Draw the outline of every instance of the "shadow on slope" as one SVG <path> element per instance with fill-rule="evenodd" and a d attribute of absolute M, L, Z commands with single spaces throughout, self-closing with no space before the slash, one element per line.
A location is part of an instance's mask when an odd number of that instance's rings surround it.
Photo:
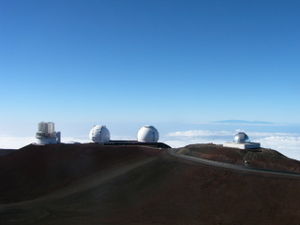
<path fill-rule="evenodd" d="M 74 145 L 61 144 L 57 145 L 49 145 L 45 146 L 29 145 L 8 155 L 0 157 L 0 178 L 1 182 L 0 189 L 0 193 L 6 193 L 0 196 L 0 202 L 14 202 L 28 200 L 32 199 L 51 192 L 71 184 L 77 180 L 84 177 L 89 176 L 96 172 L 120 166 L 126 163 L 128 164 L 159 154 L 161 150 L 147 147 L 137 146 L 106 146 L 94 144 Z"/>
<path fill-rule="evenodd" d="M 202 158 L 217 161 L 223 162 L 240 165 L 245 165 L 245 161 L 247 161 L 247 166 L 255 168 L 268 169 L 272 170 L 285 171 L 291 172 L 300 173 L 300 161 L 295 160 L 287 157 L 277 151 L 270 149 L 266 149 L 262 148 L 254 150 L 246 150 L 224 147 L 219 145 L 211 144 L 193 144 L 177 149 L 179 153 Z"/>

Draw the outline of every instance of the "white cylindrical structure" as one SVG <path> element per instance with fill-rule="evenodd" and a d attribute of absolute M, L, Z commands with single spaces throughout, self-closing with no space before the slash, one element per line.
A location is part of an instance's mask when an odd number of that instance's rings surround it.
<path fill-rule="evenodd" d="M 55 126 L 53 122 L 48 122 L 48 133 L 51 134 L 55 132 Z"/>
<path fill-rule="evenodd" d="M 58 143 L 57 141 L 57 137 L 47 137 L 39 138 L 37 137 L 36 141 L 37 140 L 36 144 L 41 145 L 53 144 L 57 144 Z"/>
<path fill-rule="evenodd" d="M 106 126 L 97 125 L 93 127 L 90 132 L 89 135 L 90 140 L 95 143 L 106 143 L 110 141 L 110 133 Z"/>
<path fill-rule="evenodd" d="M 38 131 L 36 134 L 36 143 L 40 145 L 51 144 L 55 144 L 60 143 L 61 136 L 60 132 L 55 132 L 55 124 L 52 122 L 40 122 L 38 125 Z"/>
<path fill-rule="evenodd" d="M 41 121 L 38 125 L 38 132 L 44 133 L 48 133 L 48 123 L 42 122 Z"/>
<path fill-rule="evenodd" d="M 158 142 L 159 138 L 159 134 L 157 130 L 154 126 L 143 126 L 143 127 L 139 129 L 137 136 L 138 142 Z"/>

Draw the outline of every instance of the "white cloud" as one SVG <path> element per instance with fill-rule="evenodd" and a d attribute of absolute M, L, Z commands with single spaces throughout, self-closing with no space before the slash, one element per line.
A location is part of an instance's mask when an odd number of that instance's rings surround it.
<path fill-rule="evenodd" d="M 35 142 L 36 141 L 34 137 L 18 137 L 4 136 L 0 136 L 0 149 L 18 149 Z M 90 141 L 86 138 L 79 138 L 67 137 L 63 137 L 62 140 L 63 143 L 70 143 L 75 142 L 86 143 Z"/>
<path fill-rule="evenodd" d="M 62 143 L 70 143 L 74 142 L 85 143 L 87 143 L 91 141 L 87 138 L 81 138 L 67 137 L 63 137 L 62 139 Z"/>
<path fill-rule="evenodd" d="M 4 136 L 0 136 L 0 148 L 7 149 L 18 149 L 35 141 L 33 137 L 16 137 Z"/>
<path fill-rule="evenodd" d="M 189 130 L 187 131 L 178 131 L 169 133 L 167 136 L 174 137 L 201 137 L 218 136 L 227 136 L 232 135 L 232 132 L 228 131 L 218 131 L 200 130 Z"/>
<path fill-rule="evenodd" d="M 291 158 L 295 159 L 300 160 L 300 136 L 269 136 L 267 137 L 257 138 L 253 140 L 255 141 L 260 142 L 263 147 L 274 149 Z"/>
<path fill-rule="evenodd" d="M 186 131 L 179 131 L 168 133 L 167 136 L 172 137 L 212 137 L 210 136 L 219 137 L 224 137 L 228 136 L 232 137 L 235 133 L 240 131 L 242 130 L 237 130 L 233 132 L 231 131 L 221 131 L 201 130 L 188 130 Z M 248 135 L 252 137 L 259 137 L 278 136 L 287 136 L 294 135 L 292 136 L 299 135 L 300 137 L 300 134 L 289 133 L 273 132 L 247 132 Z"/>
<path fill-rule="evenodd" d="M 177 148 L 185 146 L 190 144 L 205 143 L 209 143 L 220 144 L 224 143 L 224 141 L 220 139 L 216 140 L 212 140 L 208 138 L 201 138 L 183 139 L 173 139 L 163 138 L 165 139 L 161 140 L 163 142 L 174 148 Z"/>
<path fill-rule="evenodd" d="M 267 137 L 274 136 L 279 137 L 294 136 L 300 136 L 300 134 L 294 133 L 289 133 L 273 132 L 247 132 L 248 135 L 252 137 Z"/>

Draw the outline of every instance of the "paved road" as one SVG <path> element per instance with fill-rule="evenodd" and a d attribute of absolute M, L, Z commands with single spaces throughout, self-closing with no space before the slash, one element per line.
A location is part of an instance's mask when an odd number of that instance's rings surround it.
<path fill-rule="evenodd" d="M 197 157 L 190 156 L 176 153 L 173 149 L 169 149 L 168 152 L 171 156 L 181 159 L 191 161 L 205 165 L 223 168 L 240 171 L 243 172 L 257 174 L 265 174 L 269 175 L 282 176 L 290 178 L 300 178 L 300 174 L 298 173 L 289 172 L 283 171 L 277 171 L 265 169 L 258 169 L 244 166 L 227 163 L 209 160 Z"/>

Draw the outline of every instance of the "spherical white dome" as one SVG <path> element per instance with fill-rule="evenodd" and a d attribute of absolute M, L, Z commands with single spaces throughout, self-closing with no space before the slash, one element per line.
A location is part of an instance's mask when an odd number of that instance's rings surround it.
<path fill-rule="evenodd" d="M 237 143 L 244 143 L 249 142 L 249 138 L 247 134 L 243 132 L 240 132 L 234 136 L 234 142 Z"/>
<path fill-rule="evenodd" d="M 93 127 L 90 132 L 89 135 L 90 140 L 95 143 L 105 143 L 110 141 L 110 133 L 108 129 L 104 126 L 97 125 Z"/>
<path fill-rule="evenodd" d="M 159 138 L 159 134 L 156 128 L 152 126 L 143 126 L 143 127 L 139 129 L 137 136 L 138 142 L 157 142 Z"/>

